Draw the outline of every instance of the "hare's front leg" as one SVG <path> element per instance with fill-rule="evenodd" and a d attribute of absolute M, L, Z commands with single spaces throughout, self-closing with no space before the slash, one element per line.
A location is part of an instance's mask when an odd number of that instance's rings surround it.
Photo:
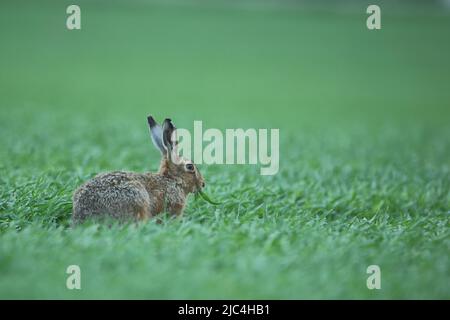
<path fill-rule="evenodd" d="M 175 185 L 171 185 L 167 190 L 164 197 L 165 201 L 165 211 L 169 213 L 170 215 L 174 216 L 178 216 L 182 215 L 184 207 L 185 207 L 186 200 L 186 196 L 183 191 L 179 186 Z"/>
<path fill-rule="evenodd" d="M 153 217 L 163 212 L 164 210 L 164 192 L 162 191 L 153 191 L 153 192 L 149 194 L 149 205 L 148 210 L 150 218 L 151 217 Z"/>
<path fill-rule="evenodd" d="M 185 204 L 184 202 L 176 202 L 178 203 L 173 203 L 169 204 L 167 209 L 169 213 L 173 216 L 180 216 L 183 212 Z"/>

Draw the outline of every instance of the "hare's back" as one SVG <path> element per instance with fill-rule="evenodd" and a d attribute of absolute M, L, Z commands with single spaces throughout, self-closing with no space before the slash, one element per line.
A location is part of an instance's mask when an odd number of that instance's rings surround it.
<path fill-rule="evenodd" d="M 114 216 L 132 216 L 138 212 L 143 208 L 149 205 L 149 196 L 142 182 L 142 178 L 140 174 L 118 171 L 117 172 L 105 173 L 99 174 L 76 190 L 73 198 L 74 218 L 78 217 L 83 219 L 88 216 L 95 215 L 106 214 Z"/>

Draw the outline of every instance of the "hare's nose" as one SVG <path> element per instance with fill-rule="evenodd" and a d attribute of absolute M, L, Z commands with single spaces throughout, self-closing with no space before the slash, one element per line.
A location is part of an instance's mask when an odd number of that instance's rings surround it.
<path fill-rule="evenodd" d="M 206 187 L 205 186 L 205 182 L 202 182 L 202 188 Z"/>

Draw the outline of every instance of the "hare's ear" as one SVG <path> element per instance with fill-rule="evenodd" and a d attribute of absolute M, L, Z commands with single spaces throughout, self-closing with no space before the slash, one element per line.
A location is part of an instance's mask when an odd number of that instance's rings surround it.
<path fill-rule="evenodd" d="M 162 126 L 162 141 L 164 146 L 167 150 L 169 157 L 170 158 L 173 151 L 175 150 L 177 142 L 175 137 L 176 129 L 171 120 L 172 119 L 165 119 Z"/>
<path fill-rule="evenodd" d="M 167 151 L 164 146 L 163 143 L 162 129 L 160 125 L 156 123 L 156 122 L 152 116 L 151 115 L 147 117 L 147 118 L 150 130 L 151 137 L 154 144 L 156 148 L 160 150 L 162 154 L 166 154 Z"/>

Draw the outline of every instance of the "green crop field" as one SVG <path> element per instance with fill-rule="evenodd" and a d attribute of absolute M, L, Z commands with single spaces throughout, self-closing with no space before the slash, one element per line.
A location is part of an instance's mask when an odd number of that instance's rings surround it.
<path fill-rule="evenodd" d="M 353 299 L 430 298 L 450 299 L 450 40 L 450 13 L 437 6 L 382 6 L 382 30 L 369 31 L 366 26 L 366 2 L 350 2 L 347 6 L 288 5 L 245 3 L 208 2 L 203 5 L 137 1 L 79 1 L 83 29 L 68 31 L 66 25 L 68 1 L 0 2 L 0 298 L 64 299 L 105 298 L 167 299 L 258 298 L 276 299 L 345 298 Z M 280 130 L 280 171 L 274 176 L 261 176 L 258 165 L 198 165 L 207 182 L 206 193 L 223 204 L 216 206 L 190 198 L 182 218 L 139 224 L 109 226 L 91 223 L 71 228 L 72 193 L 78 186 L 98 173 L 115 170 L 157 171 L 160 155 L 151 143 L 145 118 L 151 113 L 160 121 L 169 116 L 178 127 L 192 129 L 194 119 L 203 121 L 204 128 L 276 128 Z M 67 266 L 81 266 L 81 290 L 66 289 Z M 369 290 L 366 285 L 368 265 L 378 265 L 381 270 L 381 290 Z"/>

